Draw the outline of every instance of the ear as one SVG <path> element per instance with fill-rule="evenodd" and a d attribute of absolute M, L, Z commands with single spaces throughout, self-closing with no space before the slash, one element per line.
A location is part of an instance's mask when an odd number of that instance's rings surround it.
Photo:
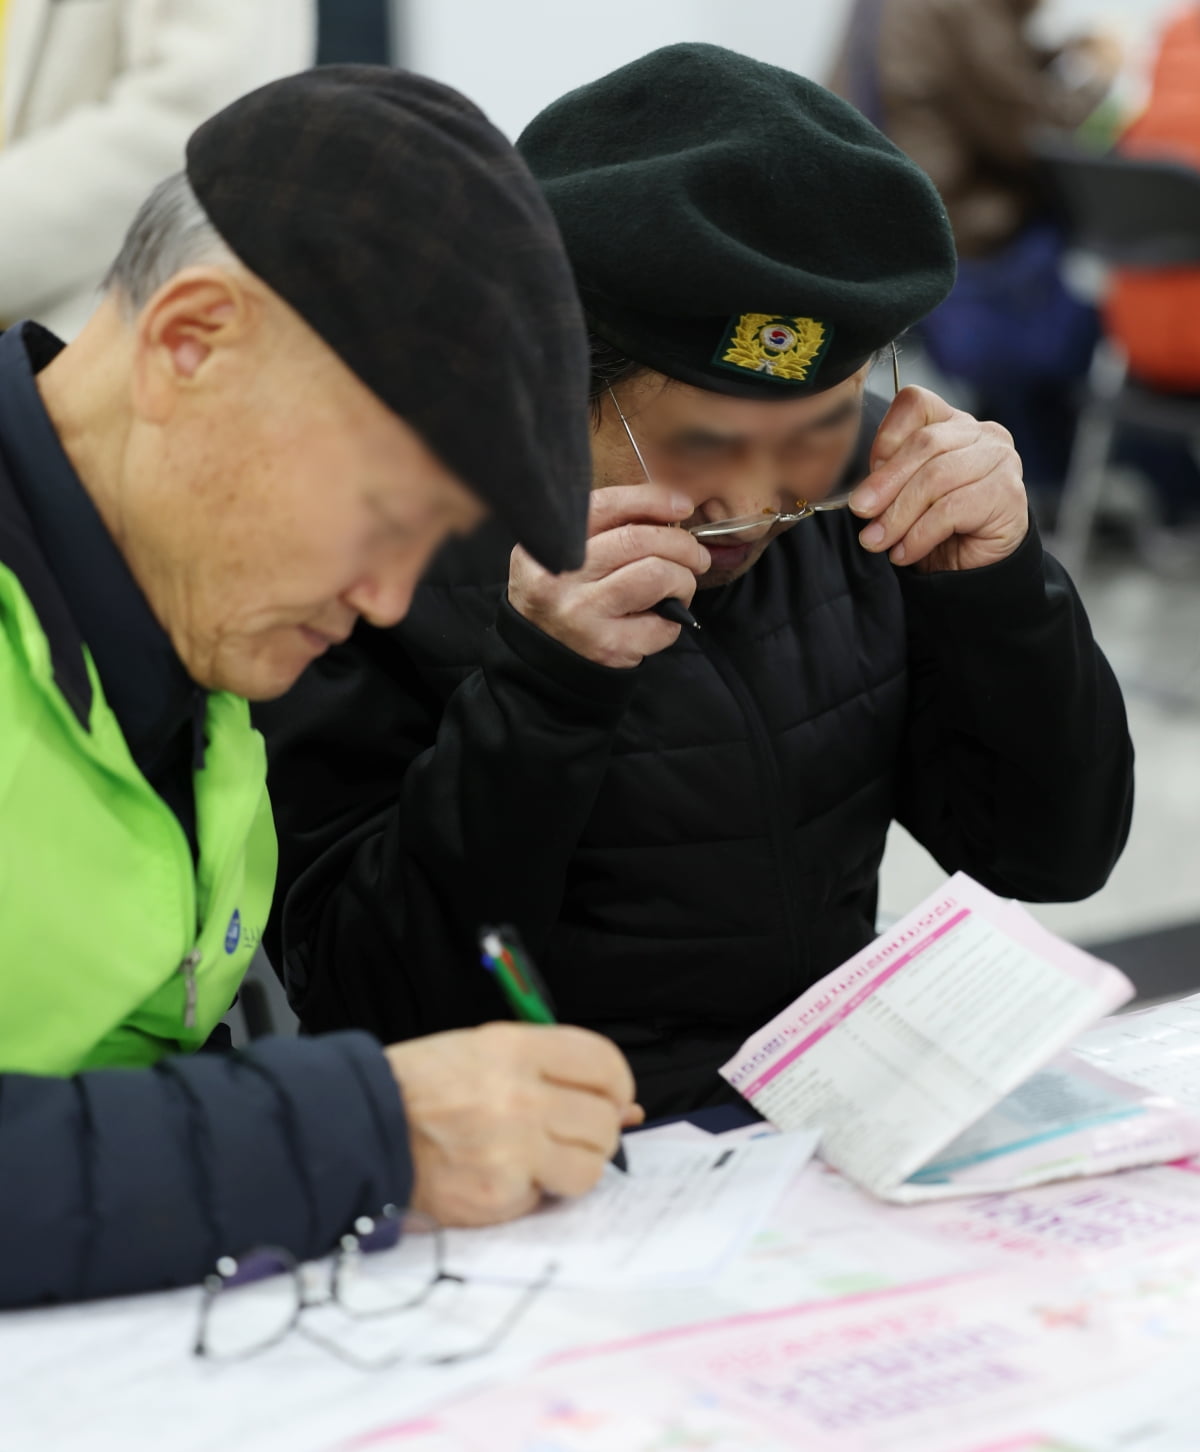
<path fill-rule="evenodd" d="M 261 324 L 263 309 L 250 280 L 222 267 L 197 266 L 182 270 L 167 281 L 144 306 L 135 325 L 134 410 L 147 422 L 162 423 L 172 415 L 182 395 L 206 384 L 230 349 L 245 343 Z"/>

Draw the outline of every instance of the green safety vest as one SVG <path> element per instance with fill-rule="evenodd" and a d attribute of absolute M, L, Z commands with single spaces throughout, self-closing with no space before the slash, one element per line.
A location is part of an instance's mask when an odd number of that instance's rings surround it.
<path fill-rule="evenodd" d="M 167 1054 L 197 1049 L 229 1008 L 263 933 L 275 880 L 276 842 L 265 785 L 265 749 L 244 701 L 226 693 L 208 697 L 206 765 L 194 775 L 199 853 L 198 867 L 177 817 L 140 774 L 87 655 L 93 698 L 86 730 L 54 682 L 49 643 L 30 601 L 13 573 L 0 564 L 0 1070 L 64 1076 L 89 1067 L 152 1065 Z"/>

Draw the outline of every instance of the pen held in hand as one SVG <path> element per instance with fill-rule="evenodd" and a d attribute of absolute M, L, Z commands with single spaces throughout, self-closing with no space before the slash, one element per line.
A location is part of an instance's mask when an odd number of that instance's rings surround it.
<path fill-rule="evenodd" d="M 651 607 L 651 612 L 670 622 L 697 630 L 701 629 L 700 624 L 688 609 L 676 597 L 669 597 Z"/>
<path fill-rule="evenodd" d="M 507 925 L 497 928 L 484 928 L 478 935 L 483 967 L 494 976 L 515 1016 L 523 1022 L 553 1024 L 557 1022 L 549 991 L 529 956 L 525 951 L 514 928 Z M 623 1145 L 619 1143 L 611 1162 L 622 1173 L 629 1172 Z"/>

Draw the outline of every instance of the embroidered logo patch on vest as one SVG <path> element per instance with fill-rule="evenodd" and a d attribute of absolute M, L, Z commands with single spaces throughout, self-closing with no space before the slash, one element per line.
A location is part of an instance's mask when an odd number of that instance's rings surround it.
<path fill-rule="evenodd" d="M 714 355 L 712 363 L 732 370 L 765 374 L 783 383 L 799 384 L 808 382 L 816 372 L 833 335 L 832 328 L 812 318 L 746 313 L 731 319 Z"/>
<path fill-rule="evenodd" d="M 235 910 L 230 920 L 224 940 L 224 947 L 227 955 L 232 955 L 236 950 L 241 938 L 241 927 L 240 910 Z"/>

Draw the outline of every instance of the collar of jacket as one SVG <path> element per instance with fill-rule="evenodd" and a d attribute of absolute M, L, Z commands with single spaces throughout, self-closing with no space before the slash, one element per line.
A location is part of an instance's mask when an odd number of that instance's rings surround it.
<path fill-rule="evenodd" d="M 62 342 L 39 325 L 26 322 L 0 335 L 0 560 L 9 565 L 34 604 L 50 642 L 57 683 L 85 727 L 91 702 L 83 651 L 85 642 L 135 760 L 150 774 L 165 747 L 192 719 L 196 769 L 202 765 L 204 693 L 194 685 L 78 478 L 39 396 L 34 376 L 62 350 Z"/>
<path fill-rule="evenodd" d="M 88 729 L 93 697 L 82 638 L 62 592 L 37 541 L 32 524 L 12 481 L 0 452 L 0 563 L 10 569 L 20 584 L 37 615 L 46 639 L 55 684 L 83 728 Z"/>

